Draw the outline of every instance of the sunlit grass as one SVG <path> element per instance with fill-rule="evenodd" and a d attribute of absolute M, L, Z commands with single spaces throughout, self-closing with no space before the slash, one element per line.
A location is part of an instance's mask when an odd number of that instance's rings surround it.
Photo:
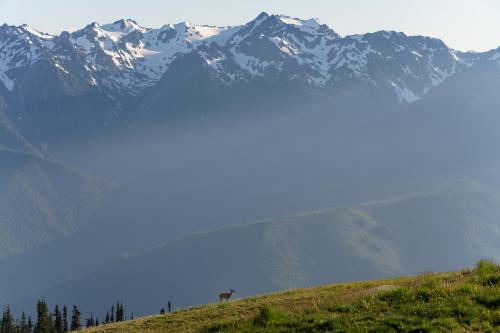
<path fill-rule="evenodd" d="M 488 261 L 480 261 L 476 268 L 459 272 L 428 274 L 414 277 L 340 284 L 307 289 L 302 289 L 250 298 L 226 303 L 209 305 L 178 311 L 171 314 L 142 318 L 133 321 L 103 326 L 87 331 L 92 332 L 198 332 L 202 333 L 217 332 L 500 332 L 500 266 Z"/>

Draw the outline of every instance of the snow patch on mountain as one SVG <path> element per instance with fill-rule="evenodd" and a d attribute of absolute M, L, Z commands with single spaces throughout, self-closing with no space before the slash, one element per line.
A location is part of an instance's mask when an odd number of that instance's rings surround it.
<path fill-rule="evenodd" d="M 200 37 L 197 41 L 203 41 L 210 44 L 210 43 L 214 42 L 220 45 L 225 45 L 227 42 L 234 34 L 237 31 L 242 27 L 238 26 L 232 27 L 230 26 L 224 27 L 208 26 L 192 26 L 193 30 L 197 31 Z"/>
<path fill-rule="evenodd" d="M 497 63 L 500 67 L 500 51 L 499 51 L 495 53 L 489 58 L 489 61 L 497 62 Z"/>
<path fill-rule="evenodd" d="M 54 38 L 55 36 L 41 32 L 30 27 L 25 24 L 23 24 L 20 28 L 24 30 L 30 34 L 35 36 L 41 39 L 46 40 L 50 40 Z"/>
<path fill-rule="evenodd" d="M 272 65 L 272 63 L 268 61 L 263 61 L 259 59 L 252 56 L 246 55 L 242 53 L 235 53 L 233 58 L 238 65 L 243 69 L 247 71 L 252 75 L 257 76 L 264 76 L 264 72 L 268 67 Z"/>
<path fill-rule="evenodd" d="M 391 81 L 390 83 L 394 88 L 394 90 L 399 99 L 400 102 L 412 103 L 420 99 L 420 96 L 417 95 L 406 86 L 401 87 L 397 84 Z"/>
<path fill-rule="evenodd" d="M 319 29 L 321 25 L 320 21 L 316 18 L 308 19 L 310 20 L 303 20 L 296 18 L 292 18 L 288 16 L 287 16 L 282 15 L 278 16 L 281 21 L 286 24 L 291 25 L 302 28 L 308 31 L 315 30 Z"/>
<path fill-rule="evenodd" d="M 8 91 L 12 91 L 14 87 L 14 82 L 6 75 L 1 66 L 3 65 L 0 62 L 0 81 Z"/>
<path fill-rule="evenodd" d="M 134 31 L 145 32 L 148 30 L 140 26 L 134 21 L 130 19 L 123 19 L 110 24 L 106 24 L 102 26 L 102 30 L 106 31 L 110 34 L 114 33 L 116 40 L 118 40 L 122 37 Z"/>

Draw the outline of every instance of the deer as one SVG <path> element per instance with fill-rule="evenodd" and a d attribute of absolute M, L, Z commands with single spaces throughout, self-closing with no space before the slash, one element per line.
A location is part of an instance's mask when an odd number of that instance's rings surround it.
<path fill-rule="evenodd" d="M 221 293 L 219 294 L 219 298 L 220 302 L 223 302 L 224 300 L 229 301 L 230 297 L 231 299 L 232 293 L 233 295 L 236 291 L 232 289 L 230 289 L 230 292 L 226 293 Z"/>

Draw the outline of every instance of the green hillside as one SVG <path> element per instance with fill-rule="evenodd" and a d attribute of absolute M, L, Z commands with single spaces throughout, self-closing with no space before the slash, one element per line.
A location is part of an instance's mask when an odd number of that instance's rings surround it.
<path fill-rule="evenodd" d="M 106 181 L 81 173 L 44 157 L 42 153 L 24 138 L 16 129 L 6 116 L 7 108 L 5 101 L 0 95 L 0 258 L 20 253 L 35 248 L 56 238 L 64 236 L 91 222 L 93 214 L 100 210 L 109 194 L 111 189 L 111 184 Z"/>
<path fill-rule="evenodd" d="M 321 286 L 309 289 L 302 289 L 232 301 L 228 303 L 203 306 L 177 311 L 171 314 L 142 318 L 136 320 L 93 328 L 84 332 L 105 333 L 118 332 L 122 333 L 197 332 L 203 333 L 214 332 L 500 332 L 500 266 L 483 260 L 473 269 L 469 269 L 458 272 L 428 274 L 412 277 Z"/>
<path fill-rule="evenodd" d="M 60 164 L 32 154 L 0 149 L 0 258 L 23 252 L 62 236 L 68 235 L 91 222 L 93 214 L 103 207 L 112 187 L 110 183 L 102 180 L 73 170 Z"/>
<path fill-rule="evenodd" d="M 169 299 L 178 307 L 214 302 L 219 291 L 231 288 L 238 290 L 241 297 L 293 288 L 299 288 L 329 283 L 371 279 L 433 271 L 452 270 L 472 265 L 482 258 L 500 259 L 500 194 L 498 190 L 475 181 L 458 181 L 415 194 L 384 201 L 349 207 L 334 208 L 241 225 L 189 236 L 137 255 L 114 260 L 90 273 L 35 295 L 27 304 L 32 304 L 36 298 L 43 297 L 52 303 L 65 303 L 78 304 L 84 309 L 92 309 L 96 314 L 105 313 L 109 300 L 120 299 L 137 315 L 157 312 Z"/>

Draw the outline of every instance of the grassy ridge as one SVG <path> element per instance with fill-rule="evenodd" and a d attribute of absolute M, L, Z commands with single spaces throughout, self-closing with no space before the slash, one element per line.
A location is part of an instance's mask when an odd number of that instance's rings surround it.
<path fill-rule="evenodd" d="M 85 331 L 90 333 L 131 332 L 198 332 L 202 333 L 217 332 L 479 332 L 500 332 L 500 266 L 483 260 L 473 269 L 449 273 L 424 274 L 420 276 L 363 282 L 346 283 L 307 289 L 302 289 L 239 300 L 222 304 L 210 305 L 177 311 L 172 314 L 142 318 L 132 321 L 103 326 Z"/>

